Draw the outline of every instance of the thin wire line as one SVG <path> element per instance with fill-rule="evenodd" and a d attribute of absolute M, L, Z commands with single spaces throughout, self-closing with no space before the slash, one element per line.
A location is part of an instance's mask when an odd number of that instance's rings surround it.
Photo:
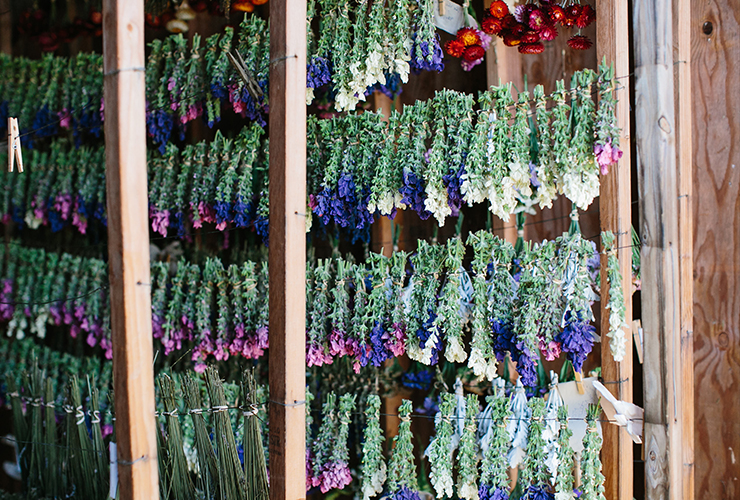
<path fill-rule="evenodd" d="M 17 306 L 18 305 L 44 305 L 59 302 L 66 302 L 84 298 L 104 289 L 108 289 L 110 287 L 107 285 L 102 285 L 89 292 L 79 296 L 67 298 L 56 299 L 40 302 L 0 302 L 0 304 L 7 305 Z"/>

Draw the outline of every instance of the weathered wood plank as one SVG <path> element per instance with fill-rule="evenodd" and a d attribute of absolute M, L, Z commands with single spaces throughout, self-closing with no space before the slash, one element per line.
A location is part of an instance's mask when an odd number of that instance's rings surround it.
<path fill-rule="evenodd" d="M 269 193 L 270 199 L 269 260 L 270 279 L 269 300 L 269 343 L 270 428 L 269 437 L 270 465 L 270 500 L 293 500 L 305 498 L 305 294 L 306 237 L 305 232 L 306 190 L 306 113 L 305 96 L 306 74 L 306 3 L 301 1 L 271 0 L 270 5 L 270 152 Z"/>
<path fill-rule="evenodd" d="M 633 22 L 633 45 L 635 61 L 635 123 L 640 199 L 642 303 L 642 319 L 644 331 L 644 383 L 646 467 L 646 499 L 682 498 L 682 408 L 681 380 L 684 368 L 681 364 L 681 328 L 678 213 L 678 179 L 676 149 L 676 125 L 674 109 L 673 40 L 672 3 L 668 0 L 634 3 Z"/>
<path fill-rule="evenodd" d="M 695 402 L 695 490 L 697 498 L 730 499 L 740 496 L 740 418 L 740 295 L 740 59 L 740 9 L 737 0 L 691 0 L 691 92 L 693 107 L 693 195 L 690 199 L 694 223 L 693 247 Z"/>
<path fill-rule="evenodd" d="M 695 477 L 694 462 L 694 393 L 693 296 L 693 218 L 692 210 L 693 194 L 692 134 L 691 57 L 691 0 L 674 0 L 673 5 L 673 43 L 677 155 L 678 187 L 678 236 L 680 288 L 680 365 L 685 368 L 681 372 L 680 389 L 682 396 L 681 416 L 682 420 L 682 468 L 681 472 L 682 484 L 682 499 L 687 500 L 693 499 L 695 495 L 694 486 Z"/>
<path fill-rule="evenodd" d="M 150 277 L 146 153 L 144 54 L 144 7 L 142 2 L 105 0 L 103 4 L 104 24 L 104 75 L 106 173 L 110 293 L 119 480 L 120 499 L 156 500 L 159 496 L 155 417 L 150 289 Z"/>
<path fill-rule="evenodd" d="M 599 205 L 601 231 L 612 231 L 615 235 L 626 309 L 625 318 L 627 325 L 632 325 L 632 268 L 631 229 L 632 225 L 631 182 L 630 113 L 629 105 L 630 99 L 628 81 L 615 81 L 618 86 L 617 120 L 621 129 L 620 146 L 624 155 L 617 165 L 611 165 L 609 174 L 601 177 Z M 629 74 L 629 20 L 627 3 L 617 0 L 597 0 L 596 9 L 599 14 L 596 44 L 598 62 L 605 58 L 608 64 L 613 62 L 616 76 Z M 603 427 L 604 438 L 601 457 L 605 476 L 605 494 L 608 499 L 631 500 L 634 494 L 633 442 L 625 430 L 613 425 Z M 608 389 L 620 400 L 633 401 L 633 360 L 632 337 L 629 327 L 625 328 L 627 347 L 624 359 L 620 362 L 615 362 L 604 334 L 609 331 L 609 312 L 603 299 L 600 303 L 602 341 L 601 351 L 602 376 Z M 602 259 L 601 278 L 602 297 L 607 295 L 608 289 L 606 259 Z"/>

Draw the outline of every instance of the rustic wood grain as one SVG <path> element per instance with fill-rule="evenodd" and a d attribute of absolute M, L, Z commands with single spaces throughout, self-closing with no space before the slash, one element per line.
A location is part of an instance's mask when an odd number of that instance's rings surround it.
<path fill-rule="evenodd" d="M 269 356 L 270 418 L 269 441 L 270 463 L 270 500 L 297 500 L 306 497 L 305 472 L 305 282 L 306 248 L 305 220 L 306 206 L 306 116 L 305 94 L 306 74 L 306 3 L 301 1 L 271 0 L 270 5 L 270 113 L 269 117 L 270 141 L 269 194 L 270 198 L 269 257 Z"/>
<path fill-rule="evenodd" d="M 678 182 L 675 114 L 674 109 L 673 27 L 672 4 L 667 0 L 635 3 L 633 15 L 633 45 L 635 61 L 635 133 L 637 150 L 640 199 L 642 303 L 642 320 L 644 331 L 644 387 L 646 464 L 646 499 L 682 498 L 683 448 L 682 436 L 683 408 L 681 386 L 684 367 L 681 363 L 681 326 L 678 211 Z"/>
<path fill-rule="evenodd" d="M 105 134 L 109 268 L 115 399 L 120 499 L 155 500 L 159 497 L 155 417 L 152 333 L 151 326 L 150 277 L 146 157 L 144 54 L 144 7 L 142 2 L 103 0 L 104 41 L 104 64 Z"/>
<path fill-rule="evenodd" d="M 623 157 L 616 165 L 612 165 L 608 174 L 601 177 L 599 208 L 601 231 L 611 231 L 616 237 L 616 243 L 626 307 L 625 318 L 627 325 L 632 325 L 632 273 L 631 222 L 632 218 L 629 86 L 623 84 L 618 92 L 617 116 L 618 124 L 621 129 L 620 146 L 623 151 Z M 617 0 L 597 0 L 596 7 L 598 15 L 596 46 L 598 62 L 603 59 L 614 64 L 615 76 L 629 74 L 629 20 L 627 3 Z M 604 438 L 601 456 L 605 478 L 605 494 L 608 499 L 631 500 L 634 494 L 633 441 L 625 430 L 613 425 L 603 427 Z M 615 362 L 604 333 L 609 331 L 609 312 L 606 299 L 600 302 L 602 343 L 601 356 L 602 377 L 608 389 L 620 400 L 633 402 L 633 363 L 632 334 L 629 327 L 624 328 L 627 347 L 624 359 L 620 362 Z M 606 297 L 609 292 L 607 277 L 607 259 L 601 259 L 601 287 L 602 297 Z"/>
<path fill-rule="evenodd" d="M 691 204 L 694 222 L 694 293 L 695 431 L 695 490 L 697 498 L 732 499 L 740 497 L 740 388 L 740 159 L 740 6 L 736 0 L 691 0 L 691 65 L 693 116 L 693 195 Z M 705 23 L 712 23 L 711 33 L 704 34 Z"/>
<path fill-rule="evenodd" d="M 695 440 L 694 397 L 695 389 L 693 327 L 693 219 L 692 209 L 693 195 L 692 133 L 691 76 L 691 0 L 675 0 L 673 4 L 673 45 L 675 96 L 678 184 L 678 217 L 680 293 L 680 362 L 682 367 L 681 382 L 682 401 L 681 416 L 683 421 L 682 430 L 682 497 L 686 500 L 693 499 L 695 495 L 695 481 L 694 452 Z"/>

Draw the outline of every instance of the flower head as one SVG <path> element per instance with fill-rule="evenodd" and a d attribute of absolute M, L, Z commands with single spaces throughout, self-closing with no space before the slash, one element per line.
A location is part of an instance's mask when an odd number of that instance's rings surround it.
<path fill-rule="evenodd" d="M 508 5 L 502 0 L 495 0 L 490 6 L 489 10 L 492 16 L 499 19 L 503 19 L 509 12 Z"/>
<path fill-rule="evenodd" d="M 548 10 L 549 16 L 551 21 L 555 23 L 561 23 L 566 18 L 566 14 L 565 9 L 559 5 L 551 5 Z"/>
<path fill-rule="evenodd" d="M 479 45 L 475 45 L 466 48 L 463 54 L 463 58 L 467 61 L 475 61 L 481 59 L 485 56 L 485 50 Z"/>
<path fill-rule="evenodd" d="M 539 34 L 542 40 L 550 41 L 554 39 L 558 35 L 557 28 L 553 25 L 549 25 L 544 27 L 540 30 Z"/>
<path fill-rule="evenodd" d="M 448 54 L 454 57 L 462 57 L 465 50 L 465 45 L 459 39 L 456 39 L 449 41 L 445 44 L 445 48 Z"/>
<path fill-rule="evenodd" d="M 521 40 L 522 44 L 533 44 L 540 41 L 540 35 L 535 31 L 531 31 L 531 30 L 526 32 L 522 35 Z"/>
<path fill-rule="evenodd" d="M 588 37 L 581 35 L 574 35 L 566 42 L 570 47 L 577 50 L 585 50 L 589 49 L 592 45 L 592 41 Z"/>
<path fill-rule="evenodd" d="M 582 6 L 580 14 L 575 19 L 575 25 L 579 28 L 585 28 L 592 23 L 595 19 L 596 12 L 590 5 L 586 4 Z"/>
<path fill-rule="evenodd" d="M 520 35 L 512 33 L 508 33 L 504 35 L 503 40 L 505 45 L 511 47 L 513 47 L 518 45 L 522 42 L 521 37 Z"/>
<path fill-rule="evenodd" d="M 478 30 L 474 28 L 470 27 L 465 27 L 458 30 L 457 35 L 457 39 L 463 43 L 466 48 L 471 46 L 478 45 L 482 42 L 481 41 Z"/>
<path fill-rule="evenodd" d="M 503 28 L 503 20 L 494 17 L 488 16 L 483 19 L 482 25 L 482 30 L 486 33 L 495 35 L 500 33 Z"/>
<path fill-rule="evenodd" d="M 518 51 L 523 54 L 541 54 L 544 50 L 544 45 L 540 42 L 536 42 L 534 43 L 523 43 L 518 46 Z"/>
<path fill-rule="evenodd" d="M 538 31 L 543 28 L 547 24 L 547 20 L 543 11 L 536 8 L 529 13 L 528 22 L 529 27 L 533 30 Z"/>

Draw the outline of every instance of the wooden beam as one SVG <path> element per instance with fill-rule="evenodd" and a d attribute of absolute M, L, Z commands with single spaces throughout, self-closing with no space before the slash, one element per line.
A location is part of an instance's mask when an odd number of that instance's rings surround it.
<path fill-rule="evenodd" d="M 306 497 L 305 472 L 305 284 L 306 248 L 305 220 L 306 206 L 306 2 L 294 0 L 271 0 L 270 5 L 270 112 L 269 116 L 270 144 L 269 188 L 270 204 L 269 251 L 269 345 L 270 426 L 269 433 L 270 472 L 270 500 L 297 500 Z"/>
<path fill-rule="evenodd" d="M 693 214 L 692 183 L 693 179 L 691 57 L 691 0 L 673 0 L 673 49 L 674 67 L 677 156 L 678 194 L 678 237 L 680 288 L 680 366 L 682 367 L 680 389 L 682 396 L 681 418 L 682 422 L 682 468 L 681 472 L 682 484 L 682 499 L 692 500 L 695 494 L 694 443 L 694 379 L 693 302 L 694 298 L 693 279 Z"/>
<path fill-rule="evenodd" d="M 146 156 L 145 97 L 144 9 L 143 2 L 103 0 L 104 30 L 104 66 L 105 134 L 109 267 L 116 423 L 120 499 L 155 500 L 159 497 L 154 393 L 151 304 Z"/>
<path fill-rule="evenodd" d="M 641 238 L 642 318 L 644 333 L 644 375 L 646 500 L 683 497 L 683 399 L 682 388 L 684 371 L 694 369 L 681 364 L 681 291 L 678 190 L 675 105 L 674 100 L 673 13 L 671 0 L 653 0 L 634 3 L 633 24 L 634 29 L 636 137 L 640 199 Z"/>
<path fill-rule="evenodd" d="M 618 104 L 616 111 L 618 124 L 621 129 L 620 146 L 623 152 L 622 158 L 617 165 L 612 165 L 609 174 L 601 177 L 599 203 L 601 231 L 612 231 L 615 235 L 625 301 L 625 320 L 627 325 L 632 325 L 632 289 L 631 180 L 630 105 L 629 80 L 616 80 Z M 599 63 L 605 57 L 608 64 L 613 62 L 616 77 L 630 74 L 629 53 L 629 22 L 627 2 L 617 0 L 597 0 L 596 9 L 598 14 L 596 49 Z M 634 491 L 633 441 L 625 429 L 613 425 L 604 425 L 603 432 L 602 461 L 605 478 L 605 498 L 617 500 L 632 500 Z M 604 333 L 610 330 L 608 302 L 603 299 L 600 303 L 602 336 L 601 355 L 602 377 L 608 389 L 620 400 L 633 402 L 633 360 L 632 337 L 629 327 L 625 328 L 626 353 L 622 362 L 615 362 Z M 608 292 L 606 259 L 602 259 L 601 275 L 602 297 Z"/>

